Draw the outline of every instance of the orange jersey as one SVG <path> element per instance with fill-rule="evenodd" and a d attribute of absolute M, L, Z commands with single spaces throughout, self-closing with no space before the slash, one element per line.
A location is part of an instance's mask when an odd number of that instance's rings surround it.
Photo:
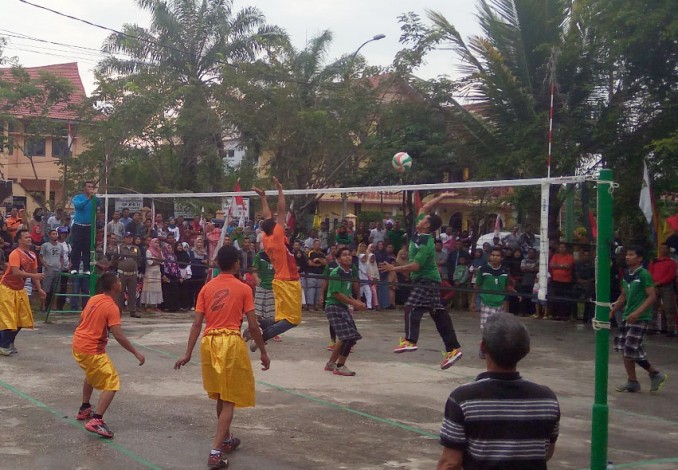
<path fill-rule="evenodd" d="M 264 250 L 270 259 L 275 271 L 274 279 L 283 281 L 298 280 L 300 279 L 296 262 L 293 255 L 287 247 L 286 242 L 287 242 L 283 228 L 277 223 L 270 237 L 264 233 L 262 238 Z"/>
<path fill-rule="evenodd" d="M 25 284 L 25 278 L 11 274 L 12 267 L 18 267 L 23 271 L 29 273 L 37 273 L 38 265 L 37 256 L 32 252 L 27 252 L 21 249 L 17 248 L 10 253 L 6 270 L 2 278 L 1 283 L 6 286 L 14 290 L 20 290 L 24 288 Z"/>
<path fill-rule="evenodd" d="M 121 325 L 121 319 L 120 310 L 117 303 L 111 296 L 104 294 L 98 294 L 89 299 L 86 306 L 81 315 L 80 323 L 75 331 L 72 342 L 72 349 L 77 352 L 88 354 L 103 354 L 108 340 L 109 328 Z"/>
<path fill-rule="evenodd" d="M 218 329 L 240 330 L 244 314 L 254 310 L 253 294 L 251 288 L 231 274 L 221 274 L 210 281 L 201 289 L 196 302 L 196 312 L 204 313 L 206 324 L 204 336 L 211 330 Z"/>

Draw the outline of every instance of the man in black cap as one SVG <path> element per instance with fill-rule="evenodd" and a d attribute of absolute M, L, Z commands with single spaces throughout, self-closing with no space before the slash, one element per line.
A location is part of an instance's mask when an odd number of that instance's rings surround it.
<path fill-rule="evenodd" d="M 133 234 L 130 232 L 125 232 L 123 238 L 123 243 L 116 248 L 114 258 L 117 264 L 118 275 L 122 285 L 122 290 L 120 294 L 119 303 L 121 313 L 124 309 L 125 291 L 127 294 L 127 302 L 131 318 L 142 318 L 137 313 L 136 290 L 137 285 L 138 265 L 140 258 L 139 248 L 133 244 Z"/>

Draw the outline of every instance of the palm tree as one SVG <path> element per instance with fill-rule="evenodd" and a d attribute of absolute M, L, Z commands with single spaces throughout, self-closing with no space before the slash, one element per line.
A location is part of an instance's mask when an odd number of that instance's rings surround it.
<path fill-rule="evenodd" d="M 222 165 L 224 132 L 230 127 L 216 110 L 215 104 L 221 98 L 214 93 L 222 82 L 224 69 L 237 67 L 242 63 L 255 60 L 268 44 L 285 36 L 281 29 L 266 24 L 264 16 L 258 9 L 249 7 L 234 12 L 232 0 L 137 0 L 138 6 L 152 14 L 150 28 L 126 24 L 120 33 L 110 35 L 103 44 L 103 51 L 110 55 L 98 65 L 103 78 L 119 84 L 115 88 L 118 98 L 143 100 L 149 127 L 157 126 L 159 121 L 171 131 L 166 134 L 175 136 L 166 142 L 176 153 L 178 167 L 173 169 L 177 175 L 185 175 L 179 183 L 182 187 L 193 188 L 197 177 L 205 190 L 218 185 L 218 176 Z M 196 166 L 201 170 L 196 175 Z"/>
<path fill-rule="evenodd" d="M 592 104 L 597 100 L 600 89 L 597 85 L 598 71 L 590 58 L 597 47 L 591 29 L 587 27 L 588 11 L 579 2 L 568 0 L 479 0 L 477 17 L 483 34 L 464 40 L 456 28 L 440 13 L 429 11 L 428 17 L 432 24 L 418 44 L 448 44 L 461 61 L 460 71 L 463 77 L 456 83 L 461 100 L 450 99 L 449 124 L 459 143 L 456 153 L 465 161 L 475 161 L 475 174 L 480 177 L 506 178 L 547 176 L 547 137 L 551 83 L 554 87 L 555 114 L 554 119 L 552 176 L 573 174 L 585 157 L 594 150 L 590 129 L 593 124 Z M 558 187 L 552 186 L 550 219 L 554 228 L 560 206 L 558 202 Z"/>

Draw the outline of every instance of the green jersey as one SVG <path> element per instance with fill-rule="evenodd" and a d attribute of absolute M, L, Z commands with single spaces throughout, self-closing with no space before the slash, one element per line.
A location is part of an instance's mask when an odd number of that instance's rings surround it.
<path fill-rule="evenodd" d="M 345 295 L 350 298 L 352 295 L 352 284 L 354 280 L 352 270 L 345 271 L 341 266 L 337 266 L 336 268 L 332 269 L 329 275 L 330 279 L 329 280 L 326 301 L 326 305 L 339 305 L 348 306 L 348 305 L 338 300 L 334 295 L 334 293 L 340 293 Z"/>
<path fill-rule="evenodd" d="M 268 290 L 272 290 L 272 283 L 275 273 L 274 269 L 267 254 L 262 250 L 255 255 L 253 265 L 260 280 L 260 287 Z"/>
<path fill-rule="evenodd" d="M 433 237 L 429 234 L 415 234 L 414 239 L 410 242 L 409 249 L 409 262 L 416 262 L 419 266 L 419 270 L 412 272 L 410 276 L 413 281 L 428 281 L 441 282 L 441 277 L 435 259 L 435 249 Z"/>
<path fill-rule="evenodd" d="M 480 299 L 483 304 L 490 307 L 498 307 L 502 305 L 505 300 L 505 294 L 509 276 L 507 271 L 501 266 L 495 270 L 489 263 L 478 269 L 476 284 L 477 288 L 483 291 L 493 291 L 490 293 L 480 293 Z"/>
<path fill-rule="evenodd" d="M 645 269 L 640 267 L 631 273 L 630 269 L 624 276 L 622 282 L 622 287 L 626 296 L 626 302 L 622 316 L 625 321 L 631 313 L 638 309 L 647 298 L 646 287 L 654 287 L 654 283 L 651 274 Z M 652 321 L 652 306 L 649 306 L 646 310 L 640 313 L 638 320 Z"/>

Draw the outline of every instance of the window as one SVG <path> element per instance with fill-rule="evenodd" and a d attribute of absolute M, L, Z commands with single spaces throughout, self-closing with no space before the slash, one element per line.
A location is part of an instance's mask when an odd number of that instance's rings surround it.
<path fill-rule="evenodd" d="M 231 149 L 227 150 L 227 158 L 231 158 L 231 159 L 235 157 L 235 150 Z"/>
<path fill-rule="evenodd" d="M 33 137 L 31 138 L 27 138 L 25 148 L 24 154 L 31 157 L 34 156 L 45 157 L 45 147 L 46 139 L 41 137 Z"/>
<path fill-rule="evenodd" d="M 52 139 L 52 157 L 66 157 L 69 155 L 68 148 L 68 138 L 54 137 Z"/>

